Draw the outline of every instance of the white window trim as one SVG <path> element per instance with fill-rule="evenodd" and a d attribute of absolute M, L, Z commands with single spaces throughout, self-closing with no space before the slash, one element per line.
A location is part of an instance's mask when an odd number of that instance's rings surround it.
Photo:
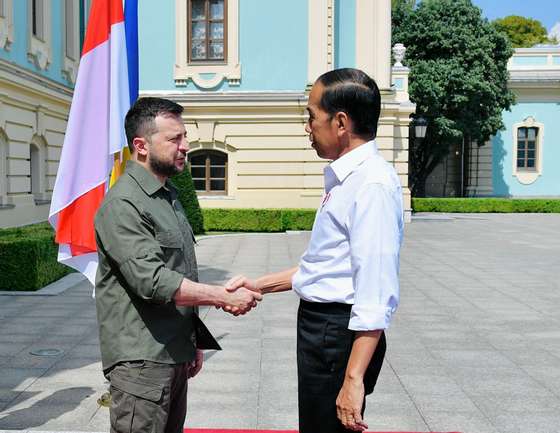
<path fill-rule="evenodd" d="M 43 0 L 43 38 L 42 40 L 33 35 L 32 16 L 32 0 L 28 0 L 28 33 L 29 37 L 28 50 L 28 60 L 34 63 L 40 70 L 46 70 L 51 62 L 51 6 L 51 0 Z"/>
<path fill-rule="evenodd" d="M 189 19 L 188 14 L 188 0 L 176 0 L 176 62 L 174 70 L 174 78 L 176 86 L 186 86 L 189 80 L 198 86 L 204 89 L 210 89 L 219 85 L 226 78 L 230 86 L 236 86 L 240 85 L 241 75 L 241 66 L 239 62 L 239 0 L 227 0 L 227 56 L 226 63 L 216 64 L 188 64 L 188 32 L 187 24 Z M 206 78 L 206 74 L 214 75 L 210 78 Z"/>
<path fill-rule="evenodd" d="M 63 67 L 61 71 L 63 75 L 71 85 L 74 85 L 76 80 L 80 55 L 79 50 L 80 40 L 79 42 L 80 22 L 80 8 L 79 3 L 74 4 L 73 11 L 74 30 L 73 35 L 68 35 L 66 32 L 66 3 L 62 2 L 62 28 L 64 29 L 62 41 Z M 66 41 L 68 37 L 74 38 L 74 49 L 73 58 L 67 56 Z"/>
<path fill-rule="evenodd" d="M 4 0 L 4 8 L 2 16 L 0 16 L 0 49 L 3 49 L 9 51 L 14 40 L 13 19 L 13 0 Z"/>
<path fill-rule="evenodd" d="M 513 151 L 512 158 L 513 176 L 517 178 L 519 182 L 526 185 L 531 184 L 537 180 L 542 174 L 543 149 L 544 139 L 544 124 L 537 122 L 532 116 L 528 116 L 524 121 L 513 125 L 513 145 L 512 147 Z M 528 128 L 537 128 L 538 130 L 536 145 L 536 164 L 535 171 L 529 171 L 519 170 L 517 166 L 517 155 L 518 151 L 517 140 L 518 129 L 523 127 Z"/>

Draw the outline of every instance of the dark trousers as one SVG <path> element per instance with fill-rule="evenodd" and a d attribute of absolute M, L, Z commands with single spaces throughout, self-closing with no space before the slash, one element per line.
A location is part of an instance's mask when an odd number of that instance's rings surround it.
<path fill-rule="evenodd" d="M 346 369 L 355 336 L 355 332 L 348 329 L 351 305 L 332 303 L 312 303 L 301 300 L 298 312 L 297 341 L 298 389 L 299 423 L 299 433 L 345 433 L 351 431 L 344 428 L 336 414 L 336 399 L 343 383 Z M 386 347 L 385 335 L 383 333 L 364 377 L 365 393 L 370 394 L 373 390 L 382 365 Z M 364 400 L 362 414 L 365 408 L 365 398 Z"/>
<path fill-rule="evenodd" d="M 146 361 L 122 362 L 114 367 L 109 374 L 111 400 L 110 415 L 111 433 L 182 433 L 186 414 L 187 392 L 187 370 L 185 364 L 177 364 L 171 365 Z"/>

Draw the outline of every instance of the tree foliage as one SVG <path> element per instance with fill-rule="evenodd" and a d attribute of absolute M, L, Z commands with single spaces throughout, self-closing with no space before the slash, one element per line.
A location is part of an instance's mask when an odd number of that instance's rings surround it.
<path fill-rule="evenodd" d="M 514 48 L 525 47 L 532 47 L 537 44 L 546 43 L 556 43 L 548 38 L 546 28 L 537 20 L 520 16 L 512 15 L 500 19 L 496 19 L 493 23 L 499 31 L 503 32 L 508 38 Z"/>
<path fill-rule="evenodd" d="M 411 69 L 409 93 L 412 101 L 417 104 L 417 114 L 425 117 L 429 123 L 426 137 L 420 146 L 411 146 L 411 187 L 414 196 L 424 196 L 426 178 L 448 153 L 452 145 L 459 143 L 465 138 L 482 144 L 503 127 L 502 112 L 510 108 L 515 98 L 507 86 L 508 75 L 507 62 L 513 52 L 506 37 L 486 20 L 482 18 L 480 9 L 472 5 L 471 0 L 423 0 L 416 8 L 403 14 L 394 31 L 394 42 L 401 42 L 407 47 L 406 62 Z"/>

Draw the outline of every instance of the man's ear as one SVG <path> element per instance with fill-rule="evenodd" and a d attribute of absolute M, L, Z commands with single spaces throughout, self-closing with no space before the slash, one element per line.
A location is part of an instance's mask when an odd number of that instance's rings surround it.
<path fill-rule="evenodd" d="M 336 113 L 334 117 L 336 122 L 338 134 L 342 134 L 350 132 L 351 132 L 351 127 L 352 127 L 350 118 L 349 117 L 346 112 L 340 111 Z"/>
<path fill-rule="evenodd" d="M 148 152 L 147 145 L 147 140 L 143 137 L 135 137 L 132 143 L 136 153 L 139 155 L 146 156 Z"/>

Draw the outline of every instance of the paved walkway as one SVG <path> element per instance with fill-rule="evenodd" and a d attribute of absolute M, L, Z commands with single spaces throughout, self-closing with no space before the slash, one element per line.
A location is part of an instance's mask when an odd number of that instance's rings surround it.
<path fill-rule="evenodd" d="M 388 334 L 389 351 L 376 392 L 368 400 L 366 418 L 372 431 L 460 431 L 466 433 L 560 433 L 560 215 L 516 215 L 422 215 L 407 226 L 401 272 L 402 296 L 400 309 Z M 108 410 L 95 402 L 108 387 L 100 371 L 95 311 L 90 288 L 85 281 L 57 296 L 0 296 L 0 430 L 81 431 L 108 432 Z M 253 428 L 289 429 L 297 427 L 295 352 L 295 314 L 298 300 L 291 292 L 268 296 L 253 313 L 236 319 L 214 309 L 203 311 L 208 325 L 220 339 L 224 352 L 208 352 L 204 372 L 190 383 L 188 425 L 194 427 Z M 197 248 L 203 280 L 220 282 L 232 275 L 230 270 L 255 276 L 295 264 L 308 241 L 309 233 L 284 234 L 223 236 L 201 239 Z M 29 354 L 40 349 L 57 349 L 64 352 L 50 357 Z"/>

